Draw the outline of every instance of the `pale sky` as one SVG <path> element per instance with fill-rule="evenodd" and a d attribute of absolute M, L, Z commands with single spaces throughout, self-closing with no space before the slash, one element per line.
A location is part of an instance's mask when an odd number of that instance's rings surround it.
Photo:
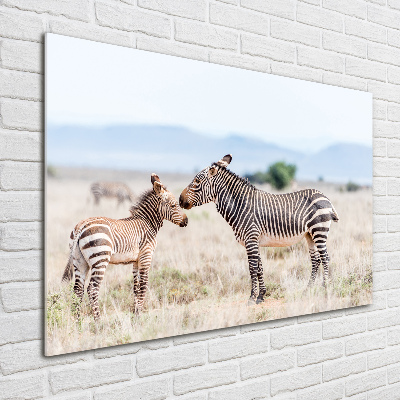
<path fill-rule="evenodd" d="M 48 124 L 59 125 L 79 124 L 93 126 L 100 126 L 124 124 L 142 124 L 184 126 L 202 134 L 223 136 L 232 133 L 260 138 L 266 141 L 301 151 L 316 151 L 336 142 L 350 142 L 372 146 L 372 95 L 369 93 L 208 63 L 52 34 L 46 34 L 46 116 Z"/>

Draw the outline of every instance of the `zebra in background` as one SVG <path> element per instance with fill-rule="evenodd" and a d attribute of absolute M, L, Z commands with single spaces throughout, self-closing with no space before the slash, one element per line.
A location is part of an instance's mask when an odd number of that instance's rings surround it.
<path fill-rule="evenodd" d="M 329 276 L 329 257 L 326 244 L 331 222 L 340 220 L 337 213 L 329 199 L 318 190 L 308 189 L 286 194 L 275 195 L 257 189 L 245 179 L 238 176 L 227 168 L 232 159 L 232 155 L 226 155 L 219 161 L 204 169 L 196 175 L 192 181 L 182 192 L 179 199 L 181 207 L 188 209 L 210 202 L 214 202 L 218 211 L 225 219 L 233 229 L 237 241 L 245 247 L 248 256 L 249 268 L 252 285 L 249 304 L 263 302 L 266 289 L 263 278 L 263 269 L 260 254 L 259 247 L 285 247 L 295 244 L 305 237 L 308 245 L 311 259 L 312 269 L 309 285 L 314 283 L 319 266 L 321 262 L 324 270 L 323 280 L 324 287 Z M 256 299 L 257 282 L 259 286 L 259 293 Z"/>
<path fill-rule="evenodd" d="M 148 275 L 153 253 L 156 247 L 156 236 L 165 219 L 183 227 L 187 226 L 188 220 L 186 215 L 180 207 L 176 199 L 161 182 L 157 174 L 151 174 L 151 180 L 153 188 L 144 193 L 136 204 L 130 208 L 131 216 L 124 219 L 113 219 L 102 217 L 94 217 L 79 222 L 71 233 L 70 238 L 70 256 L 62 278 L 63 281 L 71 280 L 75 271 L 75 279 L 74 292 L 81 303 L 83 297 L 85 281 L 89 272 L 91 272 L 91 276 L 87 290 L 94 317 L 97 321 L 100 315 L 98 301 L 99 288 L 102 281 L 108 264 L 133 264 L 133 268 L 135 303 L 135 312 L 139 312 L 143 307 L 144 299 L 148 284 Z"/>
<path fill-rule="evenodd" d="M 91 192 L 94 197 L 95 204 L 98 205 L 101 198 L 103 197 L 114 198 L 118 198 L 118 205 L 122 204 L 126 200 L 133 202 L 134 196 L 131 190 L 126 184 L 118 182 L 106 182 L 102 181 L 100 182 L 96 182 L 91 185 Z"/>

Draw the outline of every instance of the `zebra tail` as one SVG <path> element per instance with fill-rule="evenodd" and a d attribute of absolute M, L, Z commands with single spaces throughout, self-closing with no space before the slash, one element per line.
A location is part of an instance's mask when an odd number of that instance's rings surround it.
<path fill-rule="evenodd" d="M 75 234 L 72 246 L 70 252 L 69 258 L 62 277 L 62 282 L 66 282 L 70 281 L 73 277 L 74 273 L 73 263 L 72 261 L 74 252 L 80 236 L 80 231 L 79 231 Z"/>
<path fill-rule="evenodd" d="M 332 204 L 332 210 L 331 215 L 332 221 L 337 222 L 339 221 L 339 217 L 337 212 L 333 206 Z"/>

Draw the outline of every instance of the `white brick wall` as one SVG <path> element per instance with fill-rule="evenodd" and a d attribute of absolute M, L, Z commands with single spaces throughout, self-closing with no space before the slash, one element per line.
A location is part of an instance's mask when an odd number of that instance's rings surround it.
<path fill-rule="evenodd" d="M 115 399 L 246 400 L 264 398 L 301 400 L 320 399 L 391 400 L 399 397 L 400 389 L 400 4 L 398 0 L 162 0 L 2 0 L 0 4 L 0 398 L 99 400 Z M 373 92 L 374 98 L 374 213 L 374 305 L 208 332 L 50 358 L 43 357 L 42 302 L 43 270 L 42 235 L 43 73 L 43 35 L 46 31 L 255 70 Z"/>

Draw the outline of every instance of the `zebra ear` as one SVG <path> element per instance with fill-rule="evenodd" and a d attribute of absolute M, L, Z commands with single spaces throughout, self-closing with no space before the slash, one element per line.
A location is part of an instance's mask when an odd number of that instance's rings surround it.
<path fill-rule="evenodd" d="M 153 173 L 151 175 L 151 182 L 153 185 L 155 181 L 161 182 L 160 179 L 157 174 Z"/>
<path fill-rule="evenodd" d="M 161 182 L 157 181 L 154 181 L 153 184 L 153 188 L 155 192 L 158 195 L 162 195 L 160 194 L 164 193 L 164 188 Z"/>
<path fill-rule="evenodd" d="M 232 159 L 232 155 L 231 154 L 227 154 L 220 160 L 216 163 L 218 166 L 223 167 L 227 167 L 230 163 Z"/>

